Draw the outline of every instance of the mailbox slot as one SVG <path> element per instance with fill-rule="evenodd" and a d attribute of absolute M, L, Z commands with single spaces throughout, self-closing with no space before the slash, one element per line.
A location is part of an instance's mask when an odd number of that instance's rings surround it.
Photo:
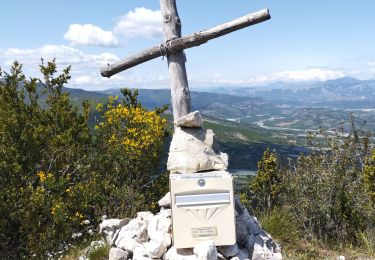
<path fill-rule="evenodd" d="M 203 194 L 181 195 L 176 195 L 175 199 L 177 208 L 178 207 L 185 206 L 197 206 L 201 205 L 218 204 L 223 204 L 230 203 L 230 193 L 228 192 L 223 192 L 221 193 L 213 193 Z"/>

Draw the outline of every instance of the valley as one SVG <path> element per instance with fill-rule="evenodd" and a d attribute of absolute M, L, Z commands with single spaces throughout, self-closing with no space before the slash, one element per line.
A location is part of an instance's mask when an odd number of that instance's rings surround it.
<path fill-rule="evenodd" d="M 319 138 L 319 128 L 325 129 L 327 134 L 334 135 L 336 130 L 350 131 L 350 118 L 353 116 L 356 127 L 368 131 L 375 131 L 375 80 L 361 81 L 351 77 L 323 82 L 299 84 L 276 83 L 260 87 L 244 88 L 224 87 L 209 89 L 205 92 L 191 91 L 192 109 L 200 111 L 204 117 L 204 127 L 213 129 L 215 133 L 222 151 L 228 153 L 230 160 L 230 170 L 250 174 L 257 169 L 257 163 L 260 159 L 265 149 L 269 148 L 278 152 L 282 158 L 295 158 L 301 153 L 307 153 L 306 143 L 308 134 L 314 134 Z M 170 103 L 170 89 L 140 89 L 138 98 L 144 107 L 151 109 Z M 109 95 L 122 97 L 119 89 L 113 89 L 97 92 L 93 92 L 74 89 L 64 89 L 70 93 L 73 101 L 77 106 L 83 99 L 88 99 L 94 108 L 97 102 L 105 102 Z M 171 122 L 171 110 L 167 110 L 166 115 Z M 94 125 L 95 117 L 89 121 Z"/>

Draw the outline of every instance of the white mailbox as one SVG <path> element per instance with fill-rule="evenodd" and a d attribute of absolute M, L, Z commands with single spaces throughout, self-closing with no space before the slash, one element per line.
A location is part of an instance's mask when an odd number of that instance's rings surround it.
<path fill-rule="evenodd" d="M 235 224 L 233 186 L 233 178 L 231 174 L 223 171 L 215 171 L 211 172 L 188 174 L 170 174 L 171 203 L 173 227 L 173 243 L 176 248 L 191 248 L 200 241 L 210 239 L 214 240 L 217 246 L 224 245 L 232 245 L 236 243 Z"/>

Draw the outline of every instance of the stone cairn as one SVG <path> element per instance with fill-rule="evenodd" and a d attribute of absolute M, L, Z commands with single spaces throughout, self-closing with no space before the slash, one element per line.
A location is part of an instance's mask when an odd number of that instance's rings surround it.
<path fill-rule="evenodd" d="M 119 260 L 132 259 L 141 260 L 154 259 L 177 260 L 191 260 L 195 259 L 204 260 L 229 259 L 237 260 L 248 259 L 282 259 L 280 246 L 274 242 L 270 235 L 262 229 L 256 218 L 250 214 L 236 197 L 235 202 L 236 234 L 236 245 L 216 247 L 213 241 L 204 241 L 197 244 L 194 248 L 182 249 L 176 249 L 172 244 L 172 225 L 170 203 L 170 194 L 168 193 L 159 201 L 160 211 L 156 214 L 149 212 L 139 212 L 135 219 L 105 219 L 100 225 L 100 232 L 103 236 L 106 243 L 111 245 L 109 260 Z M 226 170 L 228 165 L 228 158 L 227 154 L 219 152 L 214 142 L 214 134 L 212 129 L 202 129 L 202 118 L 198 112 L 193 112 L 177 120 L 174 135 L 171 144 L 167 167 L 170 172 L 180 172 L 191 173 L 212 170 Z"/>
<path fill-rule="evenodd" d="M 230 259 L 234 260 L 251 259 L 257 260 L 266 259 L 282 259 L 281 250 L 278 244 L 274 242 L 269 234 L 263 230 L 255 217 L 249 214 L 246 208 L 239 201 L 237 197 L 235 201 L 236 229 L 236 237 L 237 243 L 233 245 L 216 247 L 212 241 L 200 242 L 194 248 L 184 249 L 177 249 L 172 246 L 172 240 L 170 198 L 169 192 L 159 201 L 160 211 L 156 214 L 147 211 L 138 213 L 136 218 L 132 219 L 105 219 L 100 225 L 100 232 L 103 236 L 107 244 L 111 245 L 109 256 L 109 260 L 119 260 L 132 259 L 143 260 L 154 259 L 177 260 L 192 260 L 196 259 L 203 260 Z"/>

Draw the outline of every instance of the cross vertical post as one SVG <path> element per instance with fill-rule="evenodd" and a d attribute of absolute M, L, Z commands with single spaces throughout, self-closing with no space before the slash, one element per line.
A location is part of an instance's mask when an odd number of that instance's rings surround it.
<path fill-rule="evenodd" d="M 171 94 L 173 114 L 174 121 L 177 121 L 181 117 L 191 112 L 191 101 L 185 64 L 186 58 L 183 49 L 175 53 L 171 53 L 167 54 L 168 66 L 171 84 Z M 174 39 L 181 38 L 181 22 L 178 14 L 175 0 L 160 0 L 160 4 L 162 16 L 164 34 L 166 43 L 165 44 L 168 48 L 168 42 Z"/>

